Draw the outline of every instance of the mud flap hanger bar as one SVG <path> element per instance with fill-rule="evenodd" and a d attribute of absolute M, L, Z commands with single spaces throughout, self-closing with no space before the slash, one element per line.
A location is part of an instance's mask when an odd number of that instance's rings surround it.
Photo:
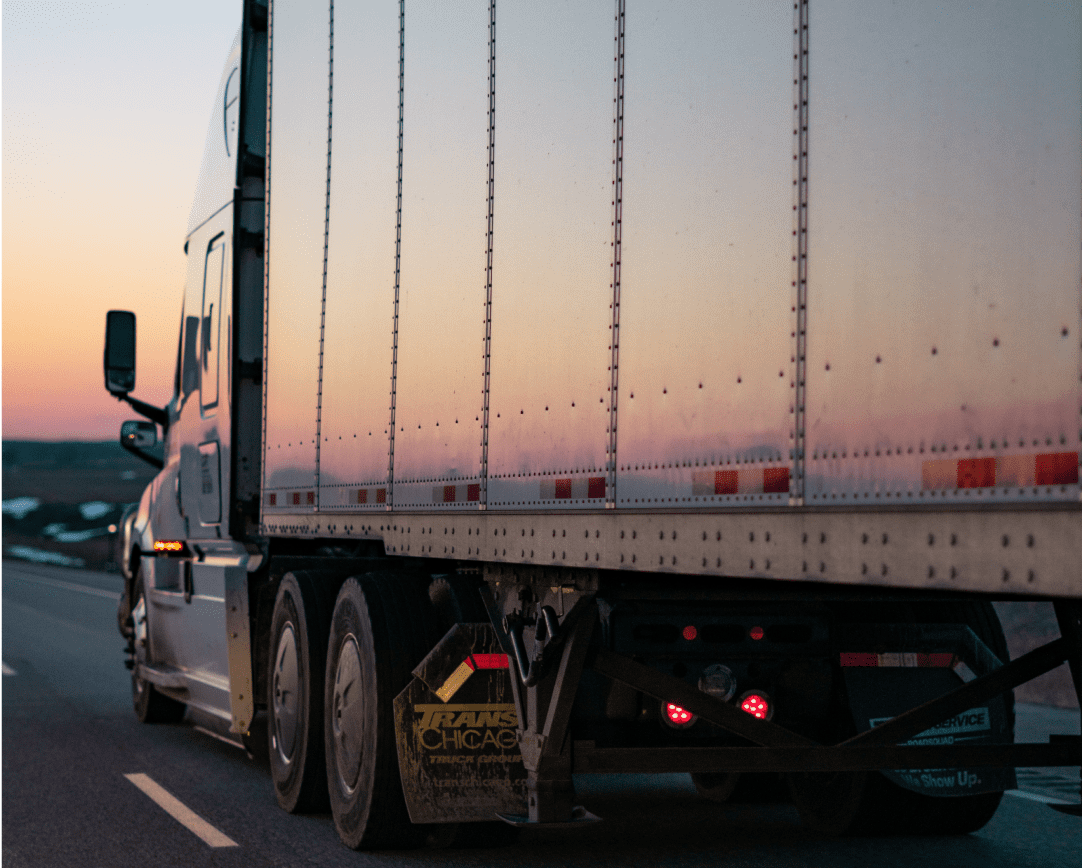
<path fill-rule="evenodd" d="M 527 773 L 527 815 L 498 815 L 511 825 L 581 825 L 599 819 L 574 803 L 571 748 L 568 730 L 571 710 L 597 618 L 594 593 L 566 589 L 575 600 L 560 622 L 551 603 L 559 599 L 561 607 L 565 588 L 549 586 L 551 593 L 542 592 L 535 601 L 532 592 L 522 594 L 518 601 L 502 595 L 506 613 L 489 587 L 482 588 L 482 595 L 501 644 L 514 658 L 516 675 L 511 681 L 518 718 L 518 743 Z M 535 654 L 527 661 L 522 633 L 523 627 L 533 627 Z M 522 611 L 532 602 L 536 602 L 537 617 L 531 619 Z"/>
<path fill-rule="evenodd" d="M 535 644 L 541 647 L 531 660 L 527 661 L 522 632 L 525 621 L 521 615 L 514 613 L 506 618 L 508 629 L 506 634 L 510 642 L 520 679 L 526 687 L 532 687 L 539 683 L 547 669 L 560 653 L 562 646 L 593 599 L 580 595 L 561 623 L 551 605 L 539 606 Z"/>

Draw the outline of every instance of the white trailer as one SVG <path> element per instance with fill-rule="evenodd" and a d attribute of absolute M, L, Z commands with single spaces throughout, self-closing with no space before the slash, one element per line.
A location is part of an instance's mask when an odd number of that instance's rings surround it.
<path fill-rule="evenodd" d="M 641 0 L 554 4 L 249 0 L 220 84 L 185 244 L 188 260 L 173 401 L 162 410 L 134 400 L 134 315 L 111 312 L 106 343 L 106 387 L 164 429 L 167 456 L 133 523 L 125 600 L 136 709 L 144 720 L 178 717 L 189 704 L 220 716 L 247 737 L 267 719 L 272 772 L 280 803 L 291 812 L 329 804 L 344 842 L 378 847 L 477 823 L 583 823 L 595 818 L 575 802 L 571 773 L 691 771 L 705 796 L 727 798 L 742 773 L 768 787 L 784 780 L 806 823 L 823 830 L 973 831 L 990 818 L 1017 765 L 1079 764 L 1078 740 L 1014 747 L 1012 687 L 1065 662 L 1082 678 L 1082 486 L 1082 5 L 1046 0 L 966 6 L 862 0 L 683 3 Z M 1063 637 L 1011 663 L 991 599 L 1054 600 Z M 148 423 L 126 423 L 129 449 L 157 436 Z"/>

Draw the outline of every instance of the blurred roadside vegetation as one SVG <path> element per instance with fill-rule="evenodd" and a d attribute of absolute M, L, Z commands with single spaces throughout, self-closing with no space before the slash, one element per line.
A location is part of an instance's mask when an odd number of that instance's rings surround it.
<path fill-rule="evenodd" d="M 108 571 L 117 569 L 114 550 L 115 530 L 126 505 L 136 503 L 157 471 L 121 448 L 117 441 L 81 442 L 6 441 L 2 442 L 3 556 Z"/>

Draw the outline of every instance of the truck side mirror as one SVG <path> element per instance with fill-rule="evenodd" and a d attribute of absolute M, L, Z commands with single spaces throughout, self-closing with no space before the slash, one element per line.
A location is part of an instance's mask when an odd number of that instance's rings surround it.
<path fill-rule="evenodd" d="M 137 421 L 127 421 L 122 424 L 120 435 L 121 441 L 129 447 L 140 449 L 146 449 L 153 448 L 158 443 L 157 432 L 157 427 L 154 422 Z"/>
<path fill-rule="evenodd" d="M 125 395 L 134 389 L 135 379 L 136 333 L 136 316 L 128 311 L 111 310 L 107 314 L 104 360 L 105 385 L 108 392 L 115 395 Z"/>
<path fill-rule="evenodd" d="M 154 422 L 133 420 L 122 423 L 120 434 L 120 446 L 137 457 L 158 469 L 163 468 L 163 460 L 145 451 L 158 444 L 157 427 Z"/>

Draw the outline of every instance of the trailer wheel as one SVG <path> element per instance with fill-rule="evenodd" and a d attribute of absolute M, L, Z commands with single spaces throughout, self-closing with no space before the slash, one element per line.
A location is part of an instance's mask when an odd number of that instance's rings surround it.
<path fill-rule="evenodd" d="M 936 798 L 914 794 L 920 801 L 918 822 L 925 834 L 950 835 L 968 834 L 977 831 L 988 823 L 996 812 L 1003 796 L 1001 791 L 951 798 Z M 1002 625 L 990 601 L 956 604 L 954 617 L 958 622 L 967 624 L 984 644 L 1005 664 L 1011 659 Z M 1013 743 L 1015 721 L 1014 694 L 1012 689 L 1003 694 L 1010 738 Z"/>
<path fill-rule="evenodd" d="M 1001 792 L 955 797 L 933 797 L 904 789 L 877 772 L 788 774 L 790 794 L 804 826 L 825 835 L 959 835 L 978 831 L 992 818 L 1002 798 Z M 1009 658 L 1005 636 L 991 602 L 936 604 L 915 604 L 902 612 L 896 607 L 875 612 L 868 620 L 887 622 L 901 619 L 916 623 L 965 623 L 1005 663 Z M 1008 725 L 1013 741 L 1014 719 L 1013 690 L 1005 694 Z M 839 708 L 838 718 L 848 720 L 848 711 Z M 837 734 L 842 738 L 854 733 L 851 728 Z"/>
<path fill-rule="evenodd" d="M 327 757 L 327 780 L 333 817 L 343 843 L 354 849 L 422 846 L 428 840 L 441 844 L 451 830 L 410 824 L 399 773 L 393 710 L 393 698 L 408 685 L 413 669 L 439 639 L 426 584 L 411 576 L 398 574 L 371 574 L 347 580 L 340 590 L 332 618 L 326 671 L 325 710 L 325 738 Z"/>
<path fill-rule="evenodd" d="M 139 721 L 145 723 L 178 723 L 184 716 L 187 705 L 160 692 L 155 685 L 140 677 L 138 664 L 146 662 L 149 641 L 143 571 L 140 567 L 133 589 L 134 604 L 131 609 L 132 633 L 130 640 L 133 651 L 133 663 L 131 679 L 133 707 Z"/>
<path fill-rule="evenodd" d="M 278 589 L 271 622 L 269 649 L 271 665 L 267 680 L 268 752 L 272 777 L 278 802 L 286 811 L 303 813 L 325 810 L 327 805 L 326 781 L 324 773 L 323 716 L 323 689 L 329 615 L 318 576 L 303 570 L 285 574 Z"/>

